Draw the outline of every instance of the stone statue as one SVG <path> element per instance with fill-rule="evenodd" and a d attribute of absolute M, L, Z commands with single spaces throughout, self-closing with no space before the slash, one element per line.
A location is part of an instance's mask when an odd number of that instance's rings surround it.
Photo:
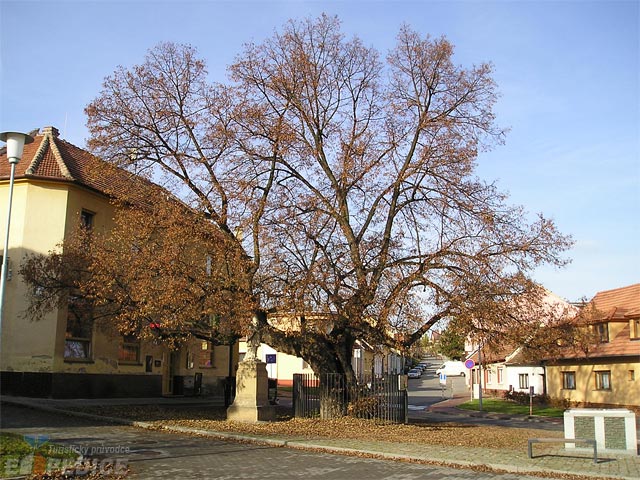
<path fill-rule="evenodd" d="M 248 336 L 247 341 L 247 350 L 246 354 L 244 358 L 245 361 L 257 361 L 257 351 L 261 343 L 260 334 L 258 330 L 258 320 L 255 315 L 252 320 L 251 332 Z"/>

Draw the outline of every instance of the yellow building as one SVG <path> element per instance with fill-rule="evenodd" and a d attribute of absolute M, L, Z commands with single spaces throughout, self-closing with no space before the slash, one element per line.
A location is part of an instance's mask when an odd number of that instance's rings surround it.
<path fill-rule="evenodd" d="M 50 312 L 37 322 L 24 316 L 28 304 L 27 288 L 17 273 L 26 254 L 46 254 L 55 249 L 81 223 L 97 231 L 108 231 L 113 225 L 114 208 L 106 191 L 113 191 L 113 186 L 128 188 L 132 174 L 118 170 L 109 178 L 98 176 L 93 169 L 101 161 L 87 152 L 59 138 L 57 129 L 46 126 L 24 150 L 23 158 L 16 168 L 8 254 L 8 280 L 6 286 L 1 337 L 1 394 L 66 398 L 149 396 L 195 394 L 215 395 L 224 398 L 225 384 L 233 384 L 237 363 L 237 346 L 214 346 L 208 342 L 192 339 L 173 352 L 163 345 L 107 333 L 96 325 L 87 328 L 73 319 L 77 312 L 72 301 L 66 306 Z M 8 196 L 9 166 L 5 151 L 0 151 L 0 196 L 3 207 Z M 0 208 L 0 225 L 6 225 L 6 208 Z"/>
<path fill-rule="evenodd" d="M 257 352 L 257 358 L 266 364 L 267 375 L 269 379 L 277 379 L 277 386 L 291 386 L 293 383 L 294 374 L 313 374 L 313 371 L 308 363 L 303 360 L 302 358 L 278 351 L 264 343 L 261 343 Z M 241 339 L 239 343 L 239 353 L 241 360 L 246 355 L 247 349 L 247 343 L 245 339 Z"/>
<path fill-rule="evenodd" d="M 638 409 L 640 405 L 640 283 L 626 287 L 600 292 L 594 297 L 587 308 L 593 307 L 595 314 L 583 320 L 582 328 L 590 330 L 598 343 L 586 352 L 567 352 L 562 359 L 557 360 L 546 367 L 548 394 L 554 398 L 564 399 L 575 404 L 591 406 L 622 406 Z"/>

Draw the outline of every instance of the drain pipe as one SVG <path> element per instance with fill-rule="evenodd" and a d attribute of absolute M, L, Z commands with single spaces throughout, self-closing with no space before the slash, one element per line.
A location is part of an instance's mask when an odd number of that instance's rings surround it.
<path fill-rule="evenodd" d="M 483 410 L 482 399 L 483 395 L 482 388 L 483 383 L 482 380 L 483 373 L 482 362 L 482 345 L 481 343 L 478 351 L 479 357 L 479 375 L 478 379 L 479 389 L 479 397 L 478 395 L 479 401 L 479 411 L 482 412 Z"/>

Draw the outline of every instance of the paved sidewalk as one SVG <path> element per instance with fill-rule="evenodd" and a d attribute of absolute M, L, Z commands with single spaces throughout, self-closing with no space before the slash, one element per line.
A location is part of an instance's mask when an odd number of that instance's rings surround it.
<path fill-rule="evenodd" d="M 465 468 L 476 468 L 524 474 L 544 473 L 548 476 L 572 474 L 583 478 L 611 478 L 637 480 L 640 476 L 640 457 L 629 455 L 615 455 L 599 452 L 599 462 L 594 465 L 591 450 L 566 451 L 558 444 L 535 446 L 534 459 L 528 459 L 526 451 L 488 449 L 480 447 L 474 448 L 437 446 L 418 443 L 406 443 L 318 438 L 296 438 L 284 436 L 260 436 L 211 431 L 182 427 L 164 427 L 168 431 L 211 436 L 217 438 L 240 441 L 249 441 L 277 446 L 355 455 L 368 455 L 379 458 L 413 461 Z M 42 409 L 60 411 L 73 415 L 90 416 L 72 410 L 74 405 L 88 405 L 87 401 L 38 399 L 19 397 L 2 397 L 2 401 Z M 456 399 L 451 399 L 428 408 L 435 415 L 450 415 L 452 421 L 456 421 L 456 416 L 464 414 L 455 410 Z M 136 404 L 208 404 L 196 399 L 135 399 Z M 114 422 L 148 428 L 146 423 L 110 418 Z M 114 405 L 119 400 L 104 399 L 91 401 L 91 405 Z M 428 418 L 430 412 L 423 412 L 424 418 Z M 540 428 L 535 424 L 530 427 Z"/>

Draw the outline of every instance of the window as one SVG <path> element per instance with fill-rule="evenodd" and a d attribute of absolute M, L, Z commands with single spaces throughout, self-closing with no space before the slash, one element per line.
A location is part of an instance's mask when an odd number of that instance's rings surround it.
<path fill-rule="evenodd" d="M 640 319 L 635 319 L 631 320 L 631 338 L 634 339 L 640 339 Z"/>
<path fill-rule="evenodd" d="M 519 374 L 519 389 L 528 389 L 529 387 L 529 375 L 527 374 Z"/>
<path fill-rule="evenodd" d="M 186 355 L 186 369 L 193 369 L 194 367 L 194 355 L 191 351 L 187 350 Z"/>
<path fill-rule="evenodd" d="M 504 382 L 504 369 L 502 368 L 498 368 L 497 373 L 497 383 L 499 384 L 503 384 Z"/>
<path fill-rule="evenodd" d="M 89 230 L 93 228 L 94 218 L 95 214 L 86 210 L 82 210 L 80 216 L 80 223 L 82 227 Z"/>
<path fill-rule="evenodd" d="M 596 390 L 611 390 L 611 379 L 610 375 L 611 375 L 610 371 L 596 371 L 595 376 Z"/>
<path fill-rule="evenodd" d="M 122 341 L 119 349 L 118 358 L 119 363 L 125 363 L 140 364 L 140 342 L 138 338 L 134 335 L 123 335 Z"/>
<path fill-rule="evenodd" d="M 205 341 L 201 341 L 201 347 L 199 353 L 199 360 L 198 364 L 200 368 L 210 368 L 214 367 L 214 347 L 211 342 Z"/>
<path fill-rule="evenodd" d="M 635 370 L 628 370 L 628 380 L 631 381 L 635 381 Z"/>
<path fill-rule="evenodd" d="M 489 368 L 486 370 L 485 385 L 492 384 L 493 382 L 493 371 Z"/>
<path fill-rule="evenodd" d="M 608 323 L 598 323 L 600 324 L 596 324 L 596 331 L 597 337 L 600 343 L 605 343 L 609 342 L 609 338 Z"/>
<path fill-rule="evenodd" d="M 576 389 L 575 376 L 575 372 L 562 372 L 563 385 L 563 389 L 572 390 Z"/>
<path fill-rule="evenodd" d="M 89 301 L 79 296 L 71 295 L 68 300 L 67 317 L 67 324 L 65 336 L 65 343 L 64 358 L 70 360 L 87 360 L 91 359 L 91 343 L 93 326 L 91 305 Z"/>

